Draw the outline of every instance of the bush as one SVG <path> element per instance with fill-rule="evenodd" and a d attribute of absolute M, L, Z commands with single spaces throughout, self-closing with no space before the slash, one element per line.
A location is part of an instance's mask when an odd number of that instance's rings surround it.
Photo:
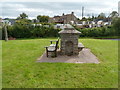
<path fill-rule="evenodd" d="M 41 26 L 24 25 L 20 24 L 14 24 L 16 25 L 7 27 L 8 35 L 8 37 L 21 38 L 32 38 L 47 37 L 57 37 L 59 36 L 58 32 L 62 29 L 54 29 L 53 25 L 51 24 L 48 25 L 51 27 L 47 27 L 43 26 L 47 24 L 45 24 Z M 81 32 L 80 36 L 83 37 L 99 37 L 114 36 L 119 34 L 115 33 L 119 31 L 119 25 L 117 30 L 117 28 L 114 28 L 119 24 L 113 24 L 113 26 L 96 27 L 94 28 L 86 28 L 82 29 L 75 27 L 77 30 Z M 2 29 L 3 32 L 2 39 L 4 39 L 4 30 Z"/>
<path fill-rule="evenodd" d="M 115 35 L 116 33 L 118 37 L 120 34 L 120 16 L 119 18 L 115 18 L 112 23 L 113 23 L 114 31 L 115 29 Z"/>
<path fill-rule="evenodd" d="M 55 28 L 51 25 L 50 27 L 38 26 L 26 25 L 14 24 L 16 25 L 7 27 L 8 35 L 8 37 L 21 38 L 31 38 L 46 37 L 58 37 L 59 36 L 58 33 L 60 30 L 61 29 L 53 29 Z M 4 31 L 2 28 L 3 33 L 2 31 L 3 35 L 2 39 L 3 37 L 4 39 Z"/>
<path fill-rule="evenodd" d="M 109 27 L 105 26 L 103 27 L 98 27 L 90 28 L 86 28 L 82 29 L 75 27 L 77 30 L 81 32 L 81 35 L 79 36 L 84 37 L 95 37 L 108 36 L 112 36 L 116 34 L 114 34 L 115 32 L 112 26 L 107 26 Z"/>

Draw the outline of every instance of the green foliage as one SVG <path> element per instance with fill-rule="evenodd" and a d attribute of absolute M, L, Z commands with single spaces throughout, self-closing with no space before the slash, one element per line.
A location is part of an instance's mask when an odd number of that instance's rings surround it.
<path fill-rule="evenodd" d="M 31 23 L 31 20 L 27 19 L 20 19 L 15 21 L 17 22 L 15 23 L 23 25 L 27 25 Z"/>
<path fill-rule="evenodd" d="M 24 19 L 28 18 L 28 15 L 24 13 L 20 14 L 20 16 L 16 19 L 20 20 L 18 19 Z"/>
<path fill-rule="evenodd" d="M 46 16 L 42 15 L 44 16 L 38 15 L 37 18 L 39 21 L 40 22 L 48 22 L 49 16 Z"/>
<path fill-rule="evenodd" d="M 48 26 L 50 27 L 43 26 L 45 25 L 39 26 L 26 25 L 20 24 L 15 24 L 14 26 L 10 26 L 7 28 L 9 37 L 11 36 L 17 38 L 30 38 L 45 37 L 58 37 L 58 32 L 61 30 L 59 29 L 53 29 L 55 28 L 51 25 Z M 3 37 L 2 37 L 4 40 L 4 30 L 2 30 L 3 32 Z"/>
<path fill-rule="evenodd" d="M 32 20 L 28 19 L 28 15 L 24 13 L 22 13 L 22 15 L 21 13 L 19 17 L 17 17 L 16 22 L 17 24 L 26 25 L 31 23 L 31 21 Z"/>
<path fill-rule="evenodd" d="M 118 36 L 120 35 L 120 18 L 114 18 L 112 23 L 115 31 Z"/>
<path fill-rule="evenodd" d="M 42 23 L 42 26 L 33 26 L 29 24 L 30 25 L 16 24 L 14 26 L 10 26 L 6 29 L 8 29 L 8 34 L 9 38 L 11 36 L 17 38 L 31 38 L 46 37 L 57 37 L 59 36 L 58 32 L 62 29 L 54 29 L 53 25 L 51 24 L 49 24 L 49 27 L 44 26 L 48 23 Z M 114 23 L 114 27 L 113 26 L 103 27 L 87 28 L 82 29 L 75 27 L 77 30 L 81 32 L 80 36 L 83 37 L 99 37 L 114 36 L 118 36 L 119 28 L 119 24 L 115 24 Z M 2 29 L 3 32 L 2 39 L 4 39 L 4 30 Z M 118 25 L 116 29 L 114 29 L 115 26 L 116 28 L 116 25 Z"/>
<path fill-rule="evenodd" d="M 82 29 L 75 27 L 77 30 L 81 32 L 81 35 L 79 36 L 84 37 L 95 37 L 108 36 L 114 36 L 115 34 L 114 35 L 115 32 L 112 26 L 107 26 L 109 27 L 104 26 L 106 27 L 100 27 L 90 28 L 86 28 Z"/>
<path fill-rule="evenodd" d="M 102 20 L 106 18 L 105 13 L 100 13 L 97 18 L 99 19 L 103 19 Z"/>
<path fill-rule="evenodd" d="M 119 16 L 120 15 L 116 12 L 118 11 L 112 11 L 112 13 L 110 13 L 109 17 L 111 18 L 115 18 Z"/>
<path fill-rule="evenodd" d="M 79 21 L 87 21 L 88 19 L 84 17 Z"/>
<path fill-rule="evenodd" d="M 8 32 L 9 36 L 11 36 L 17 38 L 29 38 L 31 36 L 31 32 L 30 31 L 29 26 L 22 25 L 16 24 L 16 25 L 8 27 Z"/>

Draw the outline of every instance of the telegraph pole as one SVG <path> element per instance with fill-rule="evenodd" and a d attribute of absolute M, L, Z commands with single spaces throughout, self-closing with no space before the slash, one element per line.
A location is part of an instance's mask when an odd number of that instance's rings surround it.
<path fill-rule="evenodd" d="M 84 7 L 82 7 L 82 19 L 84 15 Z"/>

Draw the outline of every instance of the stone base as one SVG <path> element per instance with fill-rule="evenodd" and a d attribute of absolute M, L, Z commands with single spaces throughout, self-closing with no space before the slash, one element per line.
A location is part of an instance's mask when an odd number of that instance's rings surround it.
<path fill-rule="evenodd" d="M 56 52 L 58 53 L 57 57 L 54 58 L 50 57 L 46 57 L 46 53 L 44 53 L 41 57 L 37 59 L 37 62 L 50 62 L 54 63 L 58 62 L 69 63 L 94 63 L 98 64 L 99 63 L 98 58 L 89 50 L 91 49 L 84 48 L 83 50 L 82 48 L 82 52 L 81 50 L 78 55 L 66 56 L 68 55 L 60 55 L 60 51 Z"/>

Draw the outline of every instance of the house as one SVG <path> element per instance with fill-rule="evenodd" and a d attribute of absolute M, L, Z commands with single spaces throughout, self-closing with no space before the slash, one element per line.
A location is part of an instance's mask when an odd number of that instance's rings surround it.
<path fill-rule="evenodd" d="M 104 23 L 103 20 L 99 20 L 97 23 L 97 27 L 102 27 Z"/>
<path fill-rule="evenodd" d="M 42 26 L 42 24 L 30 24 L 35 27 L 36 26 Z"/>
<path fill-rule="evenodd" d="M 0 22 L 4 24 L 5 23 L 7 23 L 9 25 L 14 25 L 15 23 L 15 19 L 4 18 L 6 19 L 1 19 Z"/>
<path fill-rule="evenodd" d="M 4 19 L 0 22 L 3 24 L 11 25 L 12 24 L 8 21 L 10 20 L 4 20 Z"/>
<path fill-rule="evenodd" d="M 54 25 L 54 28 L 57 29 L 64 29 L 64 24 L 58 24 Z"/>
<path fill-rule="evenodd" d="M 54 16 L 53 18 L 49 18 L 49 23 L 54 23 L 67 24 L 67 23 L 72 24 L 76 24 L 78 21 L 77 17 L 73 14 L 75 13 L 73 12 L 70 14 L 66 14 L 65 16 L 64 12 L 62 16 Z"/>
<path fill-rule="evenodd" d="M 9 19 L 9 22 L 12 24 L 10 25 L 14 25 L 16 20 L 14 19 Z"/>
<path fill-rule="evenodd" d="M 39 23 L 39 20 L 35 19 L 32 19 L 31 22 L 34 23 Z"/>

